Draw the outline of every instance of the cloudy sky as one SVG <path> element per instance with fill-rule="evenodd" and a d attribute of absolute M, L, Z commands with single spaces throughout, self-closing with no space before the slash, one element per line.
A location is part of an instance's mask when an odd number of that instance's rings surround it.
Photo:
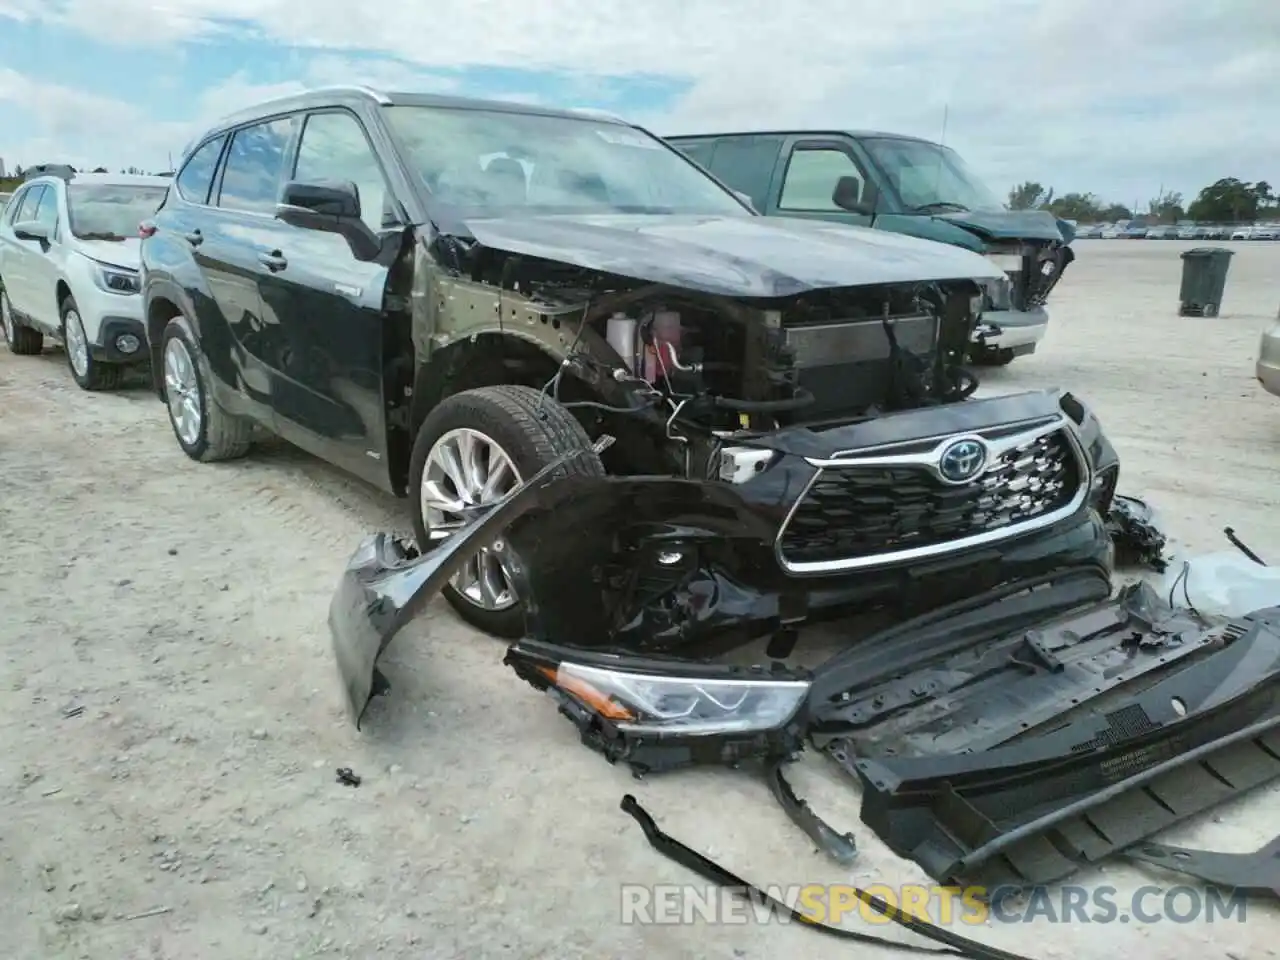
<path fill-rule="evenodd" d="M 999 192 L 1026 178 L 1127 203 L 1146 203 L 1162 184 L 1189 196 L 1221 175 L 1280 182 L 1280 0 L 893 0 L 589 0 L 0 0 L 0 154 L 9 166 L 54 160 L 89 166 L 163 168 L 204 122 L 256 100 L 319 84 L 349 82 L 611 109 L 662 133 L 778 128 L 870 128 L 938 138 L 947 115 L 946 137 Z"/>

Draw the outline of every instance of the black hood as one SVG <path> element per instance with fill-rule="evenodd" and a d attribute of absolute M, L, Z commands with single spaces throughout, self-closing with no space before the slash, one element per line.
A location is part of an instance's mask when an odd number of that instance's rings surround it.
<path fill-rule="evenodd" d="M 871 229 L 819 221 L 753 216 L 694 216 L 603 214 L 468 219 L 465 225 L 476 241 L 485 247 L 557 261 L 607 273 L 718 295 L 757 298 L 782 298 L 817 289 L 941 280 L 998 278 L 1004 275 L 979 255 L 957 247 Z"/>

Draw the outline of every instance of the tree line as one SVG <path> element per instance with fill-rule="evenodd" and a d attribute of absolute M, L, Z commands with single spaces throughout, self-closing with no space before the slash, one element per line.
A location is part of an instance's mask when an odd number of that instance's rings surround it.
<path fill-rule="evenodd" d="M 1111 222 L 1122 219 L 1133 219 L 1138 216 L 1155 223 L 1173 223 L 1184 220 L 1208 223 L 1232 224 L 1251 223 L 1272 217 L 1280 217 L 1280 199 L 1266 181 L 1250 182 L 1228 177 L 1221 179 L 1202 189 L 1194 200 L 1184 206 L 1183 194 L 1172 191 L 1163 192 L 1148 202 L 1146 210 L 1140 213 L 1122 204 L 1106 203 L 1094 194 L 1074 192 L 1055 197 L 1055 191 L 1036 182 L 1025 182 L 1009 190 L 1008 207 L 1015 210 L 1043 209 L 1060 218 L 1086 223 Z"/>

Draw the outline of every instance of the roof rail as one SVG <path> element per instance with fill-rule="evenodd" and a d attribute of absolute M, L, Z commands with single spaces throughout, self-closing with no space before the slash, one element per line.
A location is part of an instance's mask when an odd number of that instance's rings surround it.
<path fill-rule="evenodd" d="M 230 123 L 234 123 L 243 117 L 260 113 L 262 109 L 296 100 L 316 93 L 354 93 L 372 98 L 381 106 L 391 105 L 392 101 L 386 94 L 363 85 L 327 85 L 322 87 L 307 88 L 292 94 L 286 94 L 243 106 L 219 118 L 208 130 Z M 188 150 L 199 142 L 200 136 L 187 145 L 183 152 L 184 159 Z"/>
<path fill-rule="evenodd" d="M 601 109 L 589 107 L 578 107 L 571 108 L 571 112 L 590 118 L 605 120 L 622 124 L 628 123 L 623 118 L 609 111 Z"/>
<path fill-rule="evenodd" d="M 375 100 L 381 105 L 389 105 L 393 102 L 386 94 L 364 85 L 354 84 L 336 84 L 306 89 L 302 95 L 317 93 L 357 93 L 368 96 Z"/>

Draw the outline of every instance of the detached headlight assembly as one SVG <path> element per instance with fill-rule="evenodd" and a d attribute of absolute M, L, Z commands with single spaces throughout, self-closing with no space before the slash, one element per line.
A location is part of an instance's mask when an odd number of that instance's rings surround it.
<path fill-rule="evenodd" d="M 91 272 L 96 285 L 105 292 L 123 295 L 136 294 L 141 290 L 140 277 L 137 272 L 98 263 L 93 263 Z"/>
<path fill-rule="evenodd" d="M 637 674 L 565 662 L 556 667 L 543 666 L 538 668 L 555 686 L 607 720 L 621 732 L 697 736 L 767 731 L 783 726 L 799 712 L 810 690 L 808 681 L 761 679 L 715 679 Z"/>
<path fill-rule="evenodd" d="M 1022 254 L 1010 253 L 994 253 L 985 255 L 988 262 L 998 269 L 1006 273 L 1018 273 L 1023 270 L 1024 260 Z"/>

